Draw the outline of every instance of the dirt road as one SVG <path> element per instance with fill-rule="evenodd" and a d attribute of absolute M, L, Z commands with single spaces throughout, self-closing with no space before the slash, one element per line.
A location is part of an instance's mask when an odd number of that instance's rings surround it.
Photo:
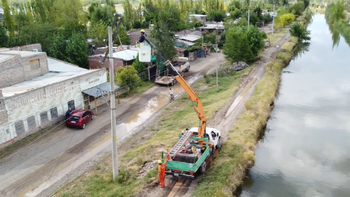
<path fill-rule="evenodd" d="M 0 167 L 0 196 L 49 196 L 59 187 L 83 173 L 100 157 L 110 150 L 110 113 L 106 104 L 98 109 L 98 114 L 92 122 L 88 124 L 86 129 L 80 130 L 67 128 L 62 124 L 51 130 L 48 134 L 41 138 L 36 140 L 24 147 L 19 149 L 1 160 Z M 117 104 L 117 129 L 118 143 L 140 129 L 147 124 L 151 115 L 156 113 L 168 104 L 169 98 L 167 87 L 165 87 L 155 85 L 144 93 L 129 98 L 121 99 L 121 104 Z M 221 53 L 200 58 L 191 63 L 191 71 L 185 75 L 185 79 L 191 84 L 202 77 L 203 73 L 209 72 L 216 68 L 217 63 L 221 64 L 225 61 L 223 55 Z M 174 86 L 175 97 L 183 92 L 181 86 Z"/>
<path fill-rule="evenodd" d="M 214 118 L 209 121 L 207 124 L 218 129 L 222 132 L 223 138 L 224 140 L 227 139 L 228 133 L 233 126 L 236 120 L 245 110 L 245 102 L 249 100 L 252 96 L 255 88 L 258 83 L 263 77 L 265 72 L 264 68 L 267 63 L 276 58 L 276 55 L 282 45 L 289 39 L 290 35 L 289 30 L 275 45 L 268 48 L 264 50 L 263 56 L 260 60 L 256 62 L 255 67 L 251 71 L 247 77 L 242 81 L 239 88 L 233 95 L 231 101 L 226 104 L 222 109 L 218 111 Z M 190 180 L 177 179 L 173 178 L 168 178 L 167 183 L 169 186 L 167 190 L 162 190 L 162 188 L 153 188 L 150 192 L 150 196 L 155 196 L 162 197 L 160 196 L 177 197 L 190 197 L 193 191 L 197 186 L 199 180 L 200 182 L 201 177 L 196 178 L 198 179 L 192 181 Z"/>

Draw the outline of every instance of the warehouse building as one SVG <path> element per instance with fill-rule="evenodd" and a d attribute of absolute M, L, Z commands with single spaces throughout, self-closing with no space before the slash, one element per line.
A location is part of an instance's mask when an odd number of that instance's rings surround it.
<path fill-rule="evenodd" d="M 109 86 L 106 86 L 107 80 L 106 69 L 89 70 L 52 58 L 47 57 L 46 53 L 41 52 L 41 46 L 38 44 L 9 49 L 0 47 L 0 148 L 3 147 L 36 131 L 55 122 L 62 121 L 68 108 L 76 109 L 87 108 L 93 108 L 97 105 L 103 104 L 107 101 L 104 99 L 99 99 L 99 103 L 96 102 L 96 97 L 102 97 L 109 92 Z M 88 92 L 95 92 L 89 96 Z"/>

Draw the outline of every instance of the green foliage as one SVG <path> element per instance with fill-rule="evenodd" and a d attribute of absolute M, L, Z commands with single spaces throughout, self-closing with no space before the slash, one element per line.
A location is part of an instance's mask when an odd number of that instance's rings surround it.
<path fill-rule="evenodd" d="M 334 4 L 331 4 L 327 9 L 327 10 L 329 21 L 331 24 L 335 24 L 334 23 L 344 19 L 345 17 L 345 12 L 344 3 L 343 1 L 339 1 Z"/>
<path fill-rule="evenodd" d="M 225 33 L 225 37 L 226 41 L 224 47 L 224 53 L 227 59 L 228 59 L 232 62 L 245 61 L 245 62 L 253 59 L 257 56 L 259 52 L 264 46 L 264 34 L 259 31 L 257 27 L 253 26 L 246 27 L 245 25 L 241 27 L 235 27 L 230 29 Z"/>
<path fill-rule="evenodd" d="M 0 24 L 0 47 L 6 47 L 8 42 L 8 38 L 6 30 L 4 26 Z"/>
<path fill-rule="evenodd" d="M 132 65 L 137 71 L 139 73 L 143 71 L 144 71 L 147 66 L 147 64 L 143 62 L 140 62 L 139 60 L 139 56 L 138 54 L 135 60 Z"/>
<path fill-rule="evenodd" d="M 138 84 L 140 80 L 140 79 L 137 75 L 137 71 L 134 67 L 130 65 L 130 66 L 123 67 L 119 67 L 117 70 L 117 74 L 116 78 L 118 81 L 118 83 L 121 87 L 128 86 L 131 88 L 129 89 L 134 89 Z"/>
<path fill-rule="evenodd" d="M 219 22 L 224 21 L 224 20 L 226 17 L 226 12 L 223 10 L 212 10 L 208 13 L 207 20 L 210 21 L 214 21 Z"/>
<path fill-rule="evenodd" d="M 305 5 L 303 1 L 298 1 L 297 3 L 290 7 L 290 12 L 298 16 L 302 15 L 302 14 L 305 9 Z"/>
<path fill-rule="evenodd" d="M 226 59 L 230 60 L 231 63 L 235 62 L 244 61 L 246 61 L 245 62 L 254 58 L 251 48 L 249 44 L 249 40 L 246 33 L 245 33 L 238 28 L 230 28 L 226 34 L 226 42 L 224 46 L 224 52 Z"/>
<path fill-rule="evenodd" d="M 73 33 L 70 37 L 66 38 L 61 34 L 59 33 L 52 37 L 52 44 L 49 49 L 48 54 L 49 56 L 57 58 L 80 66 L 81 67 L 87 68 L 88 66 L 87 62 L 88 58 L 88 53 L 89 53 L 85 36 L 79 33 Z"/>
<path fill-rule="evenodd" d="M 260 32 L 258 28 L 251 26 L 248 28 L 247 35 L 249 42 L 250 48 L 254 56 L 257 56 L 260 50 L 264 47 L 264 43 L 263 38 L 264 40 L 264 33 L 266 37 L 266 34 L 264 32 Z"/>
<path fill-rule="evenodd" d="M 152 37 L 156 40 L 155 44 L 157 48 L 157 50 L 161 52 L 161 53 L 166 59 L 170 59 L 170 60 L 174 58 L 176 54 L 176 51 L 173 44 L 175 40 L 175 33 L 178 29 L 177 23 L 181 22 L 180 14 L 179 10 L 175 7 L 174 6 L 170 6 L 161 10 L 157 19 L 154 24 L 154 27 L 152 31 Z"/>
<path fill-rule="evenodd" d="M 308 31 L 306 27 L 298 23 L 296 23 L 291 27 L 290 31 L 291 35 L 297 37 L 299 41 L 308 40 L 310 40 L 311 39 L 309 35 L 310 35 L 310 31 Z"/>
<path fill-rule="evenodd" d="M 289 13 L 288 14 L 284 14 L 280 16 L 277 16 L 275 19 L 275 28 L 280 29 L 278 28 L 283 28 L 288 25 L 292 23 L 295 20 L 295 16 L 293 14 Z"/>
<path fill-rule="evenodd" d="M 5 25 L 7 30 L 9 33 L 9 37 L 10 39 L 14 39 L 15 24 L 10 12 L 11 12 L 9 5 L 7 0 L 1 0 L 2 6 L 4 10 L 3 19 Z"/>

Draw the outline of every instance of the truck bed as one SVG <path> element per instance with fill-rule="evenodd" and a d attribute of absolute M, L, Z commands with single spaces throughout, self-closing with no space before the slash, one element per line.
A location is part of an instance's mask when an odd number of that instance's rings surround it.
<path fill-rule="evenodd" d="M 174 80 L 176 79 L 172 76 L 160 76 L 162 77 L 158 77 L 155 79 L 155 83 L 163 85 L 167 85 L 172 84 L 173 80 Z"/>

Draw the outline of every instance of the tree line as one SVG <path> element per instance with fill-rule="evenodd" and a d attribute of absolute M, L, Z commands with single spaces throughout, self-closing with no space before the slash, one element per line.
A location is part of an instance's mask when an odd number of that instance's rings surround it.
<path fill-rule="evenodd" d="M 290 22 L 307 7 L 309 0 L 303 0 L 291 5 L 285 0 L 252 1 L 248 0 L 244 1 L 233 0 L 226 3 L 222 0 L 143 0 L 139 1 L 121 0 L 124 10 L 123 16 L 124 21 L 119 30 L 122 44 L 130 44 L 127 33 L 131 29 L 149 28 L 152 23 L 153 27 L 150 38 L 158 48 L 167 59 L 172 59 L 176 54 L 173 44 L 175 40 L 175 31 L 203 26 L 199 21 L 189 21 L 189 14 L 207 14 L 207 21 L 223 21 L 225 25 L 225 32 L 219 41 L 219 46 L 223 47 L 228 59 L 234 62 L 240 55 L 232 55 L 231 46 L 238 47 L 234 37 L 248 43 L 250 51 L 243 55 L 243 60 L 254 59 L 258 52 L 263 47 L 262 41 L 265 36 L 259 33 L 257 27 L 272 21 L 272 17 L 268 14 L 262 14 L 263 9 L 273 11 L 273 4 L 277 6 L 280 13 L 276 20 L 276 27 L 281 28 Z M 88 38 L 92 39 L 92 45 L 104 45 L 107 37 L 107 27 L 112 25 L 116 14 L 115 1 L 111 0 L 103 0 L 103 4 L 93 1 L 83 3 L 79 0 L 33 0 L 20 3 L 13 2 L 9 5 L 9 0 L 1 0 L 1 5 L 4 10 L 3 23 L 0 27 L 0 47 L 10 47 L 36 43 L 41 43 L 43 50 L 50 56 L 87 68 L 87 59 L 91 49 L 87 42 Z M 203 32 L 203 38 L 205 43 L 216 43 L 216 32 Z M 197 42 L 197 44 L 188 50 L 201 49 L 201 42 Z M 247 28 L 248 22 L 247 9 L 251 9 L 249 20 L 251 27 Z M 120 44 L 117 38 L 114 44 Z M 232 36 L 237 34 L 246 36 Z"/>

